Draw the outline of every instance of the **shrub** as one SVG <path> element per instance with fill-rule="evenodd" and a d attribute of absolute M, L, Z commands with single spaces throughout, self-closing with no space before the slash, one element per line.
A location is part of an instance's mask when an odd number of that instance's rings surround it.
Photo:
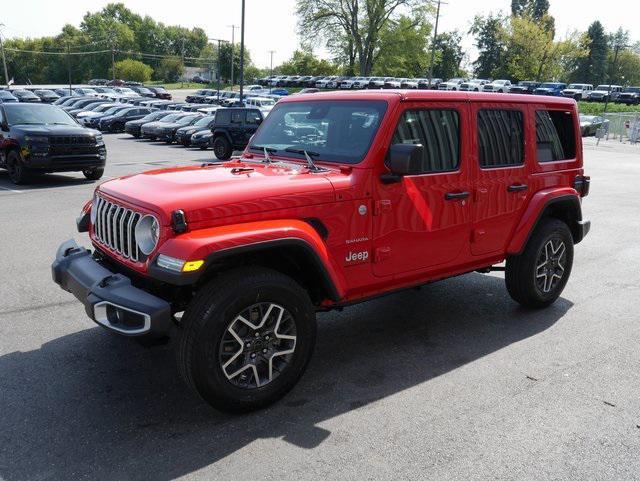
<path fill-rule="evenodd" d="M 153 69 L 148 65 L 136 60 L 130 59 L 125 59 L 115 63 L 115 75 L 117 78 L 121 78 L 125 80 L 135 81 L 144 83 L 150 80 L 153 72 Z"/>
<path fill-rule="evenodd" d="M 184 70 L 184 66 L 180 58 L 174 57 L 170 57 L 168 58 L 164 58 L 160 63 L 156 71 L 156 78 L 165 82 L 173 83 L 178 81 L 182 75 Z"/>

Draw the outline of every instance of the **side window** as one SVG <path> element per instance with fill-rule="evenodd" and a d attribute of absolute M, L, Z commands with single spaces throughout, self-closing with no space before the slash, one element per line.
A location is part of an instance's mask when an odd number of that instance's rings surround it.
<path fill-rule="evenodd" d="M 241 111 L 233 111 L 231 117 L 231 123 L 236 124 L 241 124 L 243 121 L 243 112 Z"/>
<path fill-rule="evenodd" d="M 459 113 L 455 110 L 419 109 L 421 110 L 408 110 L 404 112 L 398 124 L 392 142 L 394 143 L 423 145 L 423 163 L 422 173 L 432 173 L 452 171 L 458 169 L 460 156 L 460 128 Z"/>
<path fill-rule="evenodd" d="M 561 111 L 545 111 L 536 111 L 536 135 L 537 157 L 538 162 L 547 162 L 561 160 L 574 159 L 576 154 L 575 130 L 573 117 L 571 112 Z"/>
<path fill-rule="evenodd" d="M 493 110 L 483 109 L 478 112 L 478 137 L 479 161 L 482 168 L 506 167 L 524 164 L 524 136 L 523 115 L 521 111 L 513 110 Z"/>
<path fill-rule="evenodd" d="M 249 124 L 254 125 L 259 123 L 261 119 L 261 117 L 258 111 L 254 110 L 248 110 L 246 113 L 246 123 Z"/>
<path fill-rule="evenodd" d="M 219 110 L 217 111 L 216 112 L 216 124 L 225 125 L 230 123 L 231 117 L 231 111 Z"/>

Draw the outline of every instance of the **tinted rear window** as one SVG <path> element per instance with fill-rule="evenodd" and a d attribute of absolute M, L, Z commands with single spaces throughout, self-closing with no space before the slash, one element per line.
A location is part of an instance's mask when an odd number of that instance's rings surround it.
<path fill-rule="evenodd" d="M 575 159 L 576 153 L 575 130 L 572 112 L 562 111 L 536 111 L 536 132 L 537 160 L 540 162 L 546 162 L 571 159 Z"/>

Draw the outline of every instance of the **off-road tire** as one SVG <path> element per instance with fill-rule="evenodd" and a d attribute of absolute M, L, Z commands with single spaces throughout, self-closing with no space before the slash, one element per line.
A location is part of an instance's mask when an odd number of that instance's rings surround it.
<path fill-rule="evenodd" d="M 10 180 L 17 185 L 22 185 L 27 183 L 33 179 L 33 171 L 25 166 L 21 154 L 17 151 L 12 149 L 7 156 L 6 163 L 6 168 L 8 172 Z"/>
<path fill-rule="evenodd" d="M 247 267 L 233 270 L 211 281 L 199 290 L 185 312 L 178 328 L 177 351 L 178 370 L 187 385 L 213 407 L 222 411 L 237 413 L 247 412 L 267 406 L 284 396 L 296 383 L 305 370 L 314 348 L 316 335 L 316 322 L 314 308 L 305 290 L 289 277 L 273 270 L 257 267 Z M 221 356 L 221 342 L 244 310 L 259 303 L 274 303 L 286 309 L 295 323 L 296 337 L 294 349 L 288 362 L 273 379 L 261 386 L 248 388 L 236 385 L 225 373 Z M 277 326 L 272 336 L 278 331 Z"/>
<path fill-rule="evenodd" d="M 231 144 L 224 136 L 217 136 L 213 141 L 213 147 L 214 153 L 217 159 L 222 160 L 227 160 L 231 158 L 233 151 Z"/>
<path fill-rule="evenodd" d="M 89 169 L 84 169 L 82 172 L 86 179 L 95 181 L 100 179 L 103 176 L 104 172 L 104 168 L 91 168 Z"/>
<path fill-rule="evenodd" d="M 521 254 L 507 257 L 505 279 L 508 292 L 513 299 L 525 307 L 536 309 L 547 307 L 557 300 L 561 294 L 570 276 L 573 260 L 573 240 L 571 232 L 566 223 L 556 219 L 549 218 L 542 221 L 532 234 Z M 544 255 L 544 250 L 551 240 L 558 246 L 563 243 L 565 249 L 562 277 L 553 284 L 548 292 L 544 292 L 544 288 L 539 287 L 537 277 L 540 271 L 539 266 L 540 257 Z"/>

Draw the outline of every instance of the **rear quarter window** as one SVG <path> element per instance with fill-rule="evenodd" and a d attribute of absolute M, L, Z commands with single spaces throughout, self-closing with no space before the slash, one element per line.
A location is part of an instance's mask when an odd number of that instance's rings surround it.
<path fill-rule="evenodd" d="M 548 162 L 574 159 L 576 156 L 576 146 L 574 117 L 570 111 L 537 110 L 536 113 L 536 144 L 537 158 L 538 162 Z"/>

